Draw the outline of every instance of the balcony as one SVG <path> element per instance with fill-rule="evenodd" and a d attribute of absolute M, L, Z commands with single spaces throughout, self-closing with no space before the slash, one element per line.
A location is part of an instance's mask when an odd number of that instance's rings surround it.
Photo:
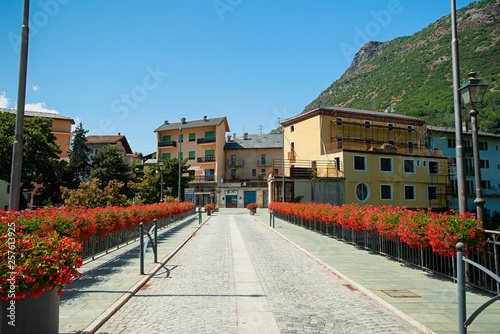
<path fill-rule="evenodd" d="M 158 147 L 176 147 L 177 142 L 175 141 L 158 141 Z"/>
<path fill-rule="evenodd" d="M 210 155 L 208 156 L 202 157 L 198 157 L 197 160 L 198 163 L 212 163 L 216 161 L 216 160 L 214 155 Z"/>
<path fill-rule="evenodd" d="M 212 144 L 216 142 L 216 138 L 214 137 L 209 137 L 205 138 L 198 138 L 197 141 L 198 144 Z"/>
<path fill-rule="evenodd" d="M 227 163 L 227 167 L 243 167 L 244 165 L 244 160 L 237 160 L 231 161 L 233 160 L 228 160 Z"/>
<path fill-rule="evenodd" d="M 496 197 L 500 196 L 500 189 L 498 189 L 494 187 L 490 188 L 483 188 L 482 191 L 482 195 L 485 196 L 492 196 Z"/>
<path fill-rule="evenodd" d="M 473 147 L 463 147 L 464 156 L 465 155 L 473 155 Z"/>
<path fill-rule="evenodd" d="M 373 143 L 368 146 L 366 142 L 350 141 L 345 140 L 341 143 L 334 141 L 336 142 L 327 143 L 325 146 L 328 153 L 340 150 L 346 150 L 367 152 L 386 153 L 390 153 L 403 155 L 422 156 L 439 157 L 443 157 L 443 153 L 442 150 L 434 149 L 430 149 L 423 146 L 422 147 L 403 145 L 399 144 L 395 145 L 386 143 L 381 144 L 379 143 Z"/>
<path fill-rule="evenodd" d="M 296 158 L 296 152 L 294 151 L 290 151 L 292 152 L 288 152 L 288 159 L 291 160 L 295 160 Z"/>
<path fill-rule="evenodd" d="M 265 160 L 257 160 L 257 166 L 261 167 L 268 166 L 273 166 L 273 161 Z"/>
<path fill-rule="evenodd" d="M 471 166 L 465 166 L 464 171 L 467 174 L 473 174 L 471 175 L 475 174 L 475 169 Z"/>
<path fill-rule="evenodd" d="M 197 183 L 204 182 L 215 182 L 216 180 L 216 179 L 215 175 L 202 175 L 200 176 L 194 176 L 194 179 L 190 182 L 199 182 Z"/>

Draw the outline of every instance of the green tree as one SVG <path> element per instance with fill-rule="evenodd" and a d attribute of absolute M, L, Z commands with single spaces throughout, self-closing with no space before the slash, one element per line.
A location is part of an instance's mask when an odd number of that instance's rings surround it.
<path fill-rule="evenodd" d="M 93 159 L 90 172 L 90 179 L 94 179 L 96 178 L 100 180 L 100 188 L 103 189 L 108 185 L 110 181 L 115 180 L 122 182 L 125 186 L 132 178 L 132 168 L 125 161 L 120 150 L 115 146 L 108 145 L 99 149 Z M 130 199 L 133 195 L 133 193 L 126 185 L 122 190 L 122 193 L 127 195 Z"/>
<path fill-rule="evenodd" d="M 89 131 L 84 129 L 82 123 L 80 122 L 73 132 L 73 138 L 70 149 L 69 154 L 70 159 L 69 164 L 70 167 L 75 174 L 75 176 L 79 181 L 83 181 L 87 179 L 90 173 L 90 164 L 89 157 L 91 150 L 86 144 L 87 142 L 86 135 Z"/>
<path fill-rule="evenodd" d="M 144 170 L 144 175 L 140 177 L 135 181 L 130 181 L 128 185 L 131 189 L 135 190 L 138 198 L 135 204 L 151 204 L 160 202 L 160 175 L 158 166 L 157 162 L 148 168 Z M 165 188 L 164 190 L 164 194 L 168 194 Z"/>
<path fill-rule="evenodd" d="M 165 166 L 164 179 L 164 193 L 166 189 L 171 189 L 171 192 L 174 197 L 179 197 L 178 192 L 179 164 L 179 158 L 175 158 L 171 159 L 164 159 Z M 188 187 L 189 182 L 193 180 L 195 177 L 186 176 L 184 175 L 188 173 L 190 165 L 187 165 L 188 158 L 181 160 L 181 175 L 183 175 L 181 179 L 181 195 L 180 199 L 182 202 L 183 198 L 184 189 Z"/>
<path fill-rule="evenodd" d="M 52 120 L 48 118 L 27 118 L 24 120 L 23 155 L 21 179 L 21 191 L 32 191 L 36 183 L 41 184 L 46 179 L 50 179 L 54 172 L 53 162 L 58 159 L 61 152 L 60 148 L 56 143 L 56 138 L 50 127 Z M 15 115 L 8 113 L 0 113 L 0 158 L 3 163 L 0 166 L 0 179 L 10 183 L 12 156 L 12 148 L 14 140 L 15 126 Z"/>
<path fill-rule="evenodd" d="M 78 188 L 78 182 L 73 171 L 66 160 L 53 160 L 52 165 L 53 173 L 45 177 L 43 183 L 42 187 L 38 188 L 37 192 L 35 195 L 35 204 L 41 206 L 50 205 L 55 206 L 63 204 L 61 188 L 62 186 L 67 188 L 74 189 Z"/>
<path fill-rule="evenodd" d="M 124 187 L 124 183 L 112 179 L 104 189 L 100 189 L 100 183 L 99 179 L 95 178 L 92 181 L 80 183 L 80 187 L 77 189 L 69 189 L 65 187 L 61 187 L 62 197 L 66 206 L 82 206 L 90 208 L 113 206 L 127 206 L 131 204 L 130 202 L 124 194 L 120 194 L 121 189 Z"/>

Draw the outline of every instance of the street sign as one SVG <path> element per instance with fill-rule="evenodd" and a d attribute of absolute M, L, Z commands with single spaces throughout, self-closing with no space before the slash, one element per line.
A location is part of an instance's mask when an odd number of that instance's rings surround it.
<path fill-rule="evenodd" d="M 210 193 L 210 197 L 213 198 L 214 196 L 214 194 L 212 193 Z"/>

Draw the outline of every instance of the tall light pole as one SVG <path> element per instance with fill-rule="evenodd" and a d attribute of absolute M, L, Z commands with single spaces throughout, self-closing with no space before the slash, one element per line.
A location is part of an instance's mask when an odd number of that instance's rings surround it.
<path fill-rule="evenodd" d="M 182 118 L 180 123 L 179 134 L 179 153 L 178 158 L 179 162 L 178 171 L 179 175 L 178 176 L 178 201 L 180 204 L 181 198 L 181 153 L 182 155 L 181 147 L 182 139 L 181 141 L 182 133 L 182 125 L 185 119 L 183 118 Z"/>
<path fill-rule="evenodd" d="M 160 203 L 164 202 L 163 201 L 163 174 L 165 170 L 165 164 L 162 159 L 162 161 L 159 164 L 160 173 L 161 177 L 160 192 Z"/>
<path fill-rule="evenodd" d="M 19 201 L 21 194 L 20 189 L 22 169 L 23 145 L 23 134 L 24 120 L 25 102 L 26 88 L 27 66 L 28 52 L 29 30 L 29 0 L 24 0 L 23 20 L 21 41 L 20 62 L 17 105 L 15 133 L 13 146 L 10 185 L 9 208 L 15 211 L 19 211 Z"/>
<path fill-rule="evenodd" d="M 453 82 L 455 123 L 456 145 L 456 158 L 457 180 L 457 190 L 459 206 L 459 213 L 464 214 L 467 210 L 467 205 L 465 193 L 465 184 L 464 161 L 463 148 L 462 123 L 460 96 L 458 90 L 460 86 L 459 63 L 458 41 L 457 34 L 456 4 L 456 0 L 451 0 L 451 8 L 452 40 L 451 44 L 452 54 Z"/>
<path fill-rule="evenodd" d="M 478 220 L 484 223 L 484 205 L 485 201 L 482 197 L 480 163 L 478 138 L 477 117 L 478 113 L 475 107 L 480 104 L 481 104 L 487 87 L 487 85 L 483 83 L 481 79 L 476 79 L 477 72 L 473 72 L 468 73 L 469 80 L 465 82 L 459 91 L 463 99 L 466 106 L 472 106 L 469 114 L 471 117 L 473 150 L 475 174 L 476 199 L 473 201 L 476 206 Z"/>

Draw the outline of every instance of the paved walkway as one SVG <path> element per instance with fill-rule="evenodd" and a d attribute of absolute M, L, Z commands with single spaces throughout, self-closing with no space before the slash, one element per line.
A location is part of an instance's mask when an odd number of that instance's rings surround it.
<path fill-rule="evenodd" d="M 122 307 L 99 329 L 99 333 L 320 333 L 417 333 L 416 329 L 389 310 L 335 274 L 331 270 L 303 252 L 248 214 L 247 210 L 224 210 L 212 216 L 190 241 L 135 295 Z"/>
<path fill-rule="evenodd" d="M 132 295 L 134 290 L 138 289 L 142 283 L 141 280 L 147 279 L 147 275 L 140 275 L 139 252 L 139 243 L 137 241 L 98 257 L 94 260 L 86 263 L 78 270 L 84 275 L 72 283 L 60 297 L 60 333 L 77 333 L 96 326 L 98 322 L 110 314 L 109 312 Z M 193 215 L 160 230 L 158 236 L 158 243 L 159 261 L 170 254 L 182 243 L 193 234 L 199 226 L 198 215 Z M 153 270 L 156 265 L 153 261 L 153 252 L 149 245 L 145 260 L 145 272 L 147 273 Z M 202 217 L 206 219 L 205 213 Z"/>

